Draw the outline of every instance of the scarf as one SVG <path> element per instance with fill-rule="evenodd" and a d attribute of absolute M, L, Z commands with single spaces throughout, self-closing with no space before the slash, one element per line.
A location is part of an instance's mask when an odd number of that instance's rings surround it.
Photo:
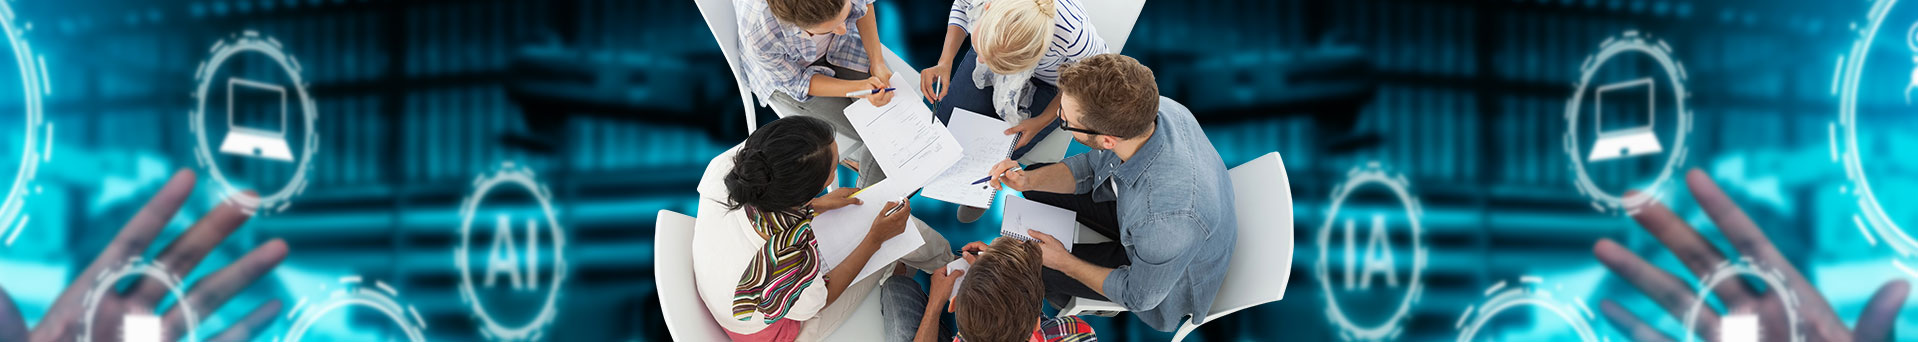
<path fill-rule="evenodd" d="M 810 221 L 814 215 L 810 207 L 803 207 L 797 210 L 772 212 L 762 211 L 749 206 L 744 208 L 756 231 L 768 237 L 765 245 L 754 257 L 736 285 L 732 313 L 734 318 L 742 321 L 749 320 L 753 311 L 762 314 L 765 323 L 770 324 L 783 318 L 798 299 L 801 292 L 817 278 L 820 259 Z"/>

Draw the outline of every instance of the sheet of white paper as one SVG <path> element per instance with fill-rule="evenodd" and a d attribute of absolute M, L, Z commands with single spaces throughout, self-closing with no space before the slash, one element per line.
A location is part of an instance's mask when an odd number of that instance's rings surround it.
<path fill-rule="evenodd" d="M 1007 196 L 1004 205 L 1004 213 L 1002 227 L 1002 236 L 1033 240 L 1027 233 L 1028 229 L 1038 231 L 1052 236 L 1062 243 L 1069 252 L 1072 248 L 1077 234 L 1076 213 L 1068 210 L 1040 203 L 1018 196 Z"/>
<path fill-rule="evenodd" d="M 812 221 L 816 241 L 821 252 L 823 269 L 829 271 L 845 260 L 865 237 L 869 231 L 872 223 L 884 207 L 886 202 L 897 201 L 916 190 L 918 182 L 909 179 L 889 178 L 861 191 L 857 196 L 864 204 L 848 206 L 819 214 Z M 917 227 L 917 223 L 909 220 L 904 232 L 882 244 L 854 279 L 855 283 L 878 270 L 890 265 L 898 259 L 912 252 L 924 244 L 924 239 Z"/>
<path fill-rule="evenodd" d="M 949 274 L 954 271 L 965 270 L 969 269 L 969 263 L 962 257 L 960 258 L 956 258 L 946 266 L 946 271 Z M 960 286 L 963 282 L 965 278 L 964 274 L 954 280 L 949 297 L 949 301 L 956 297 L 956 295 L 959 291 Z"/>
<path fill-rule="evenodd" d="M 889 178 L 903 176 L 909 176 L 928 181 L 940 174 L 962 158 L 962 149 L 951 133 L 939 124 L 918 93 L 902 89 L 893 92 L 893 97 L 886 106 L 876 107 L 866 100 L 856 101 L 844 110 L 849 121 Z M 890 82 L 896 84 L 916 84 L 917 80 L 907 81 L 902 74 L 894 74 Z"/>
<path fill-rule="evenodd" d="M 951 203 L 989 209 L 997 192 L 987 183 L 972 184 L 980 179 L 987 176 L 993 166 L 1008 158 L 1015 136 L 1003 134 L 1005 130 L 1011 127 L 1010 123 L 955 107 L 947 128 L 963 148 L 963 158 L 929 183 L 921 194 L 927 197 Z"/>

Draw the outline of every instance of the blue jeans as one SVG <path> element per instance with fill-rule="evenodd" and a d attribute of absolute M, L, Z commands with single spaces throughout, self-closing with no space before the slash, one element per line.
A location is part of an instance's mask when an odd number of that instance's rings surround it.
<path fill-rule="evenodd" d="M 886 327 L 886 342 L 910 342 L 914 340 L 921 322 L 929 296 L 919 283 L 909 276 L 890 275 L 881 288 L 883 300 L 882 313 Z M 942 324 L 937 340 L 950 340 L 952 330 Z"/>
<path fill-rule="evenodd" d="M 993 107 L 992 96 L 994 86 L 988 85 L 983 89 L 976 87 L 971 76 L 975 69 L 977 57 L 976 53 L 970 51 L 961 59 L 955 62 L 949 85 L 944 85 L 949 89 L 946 97 L 934 104 L 934 115 L 944 124 L 948 124 L 954 108 L 961 108 L 997 119 L 1004 120 Z M 1059 88 L 1036 79 L 1028 81 L 1030 86 L 1034 87 L 1034 99 L 1029 109 L 1033 116 L 1038 116 L 1046 109 L 1059 93 Z M 1020 159 L 1040 141 L 1059 128 L 1063 121 L 1055 119 L 1025 145 L 1013 150 L 1009 159 Z"/>

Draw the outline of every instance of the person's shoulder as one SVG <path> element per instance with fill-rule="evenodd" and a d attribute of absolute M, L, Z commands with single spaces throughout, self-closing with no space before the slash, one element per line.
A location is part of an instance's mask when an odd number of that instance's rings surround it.
<path fill-rule="evenodd" d="M 770 5 L 764 0 L 731 0 L 730 2 L 732 3 L 737 14 L 745 14 L 750 12 L 767 11 Z"/>
<path fill-rule="evenodd" d="M 1190 109 L 1181 103 L 1168 97 L 1163 96 L 1159 96 L 1158 101 L 1158 111 L 1161 116 L 1171 115 L 1187 119 L 1191 119 L 1193 115 Z"/>

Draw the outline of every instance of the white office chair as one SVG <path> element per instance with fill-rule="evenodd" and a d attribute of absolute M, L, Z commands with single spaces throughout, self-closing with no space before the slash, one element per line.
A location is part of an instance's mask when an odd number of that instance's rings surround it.
<path fill-rule="evenodd" d="M 742 101 L 745 117 L 746 130 L 749 133 L 757 129 L 757 119 L 755 115 L 754 97 L 745 79 L 744 65 L 740 59 L 740 48 L 738 42 L 738 25 L 735 13 L 730 0 L 695 0 L 696 4 L 714 36 L 730 69 Z"/>
<path fill-rule="evenodd" d="M 1207 321 L 1262 304 L 1281 300 L 1289 280 L 1294 242 L 1292 203 L 1287 175 L 1280 154 L 1273 152 L 1229 170 L 1235 196 L 1235 213 L 1238 223 L 1237 239 L 1224 281 L 1208 313 Z M 1114 303 L 1077 298 L 1060 311 L 1062 316 L 1122 312 L 1126 309 Z M 1180 341 L 1205 322 L 1188 319 L 1176 332 L 1172 341 Z"/>
<path fill-rule="evenodd" d="M 691 245 L 695 220 L 691 217 L 667 210 L 659 210 L 656 222 L 654 245 L 654 276 L 656 289 L 667 328 L 674 341 L 725 341 L 730 339 L 729 335 L 716 323 L 696 292 L 692 270 Z"/>
<path fill-rule="evenodd" d="M 1146 0 L 1102 0 L 1084 7 L 1091 22 L 1112 53 L 1119 53 L 1126 43 Z"/>

